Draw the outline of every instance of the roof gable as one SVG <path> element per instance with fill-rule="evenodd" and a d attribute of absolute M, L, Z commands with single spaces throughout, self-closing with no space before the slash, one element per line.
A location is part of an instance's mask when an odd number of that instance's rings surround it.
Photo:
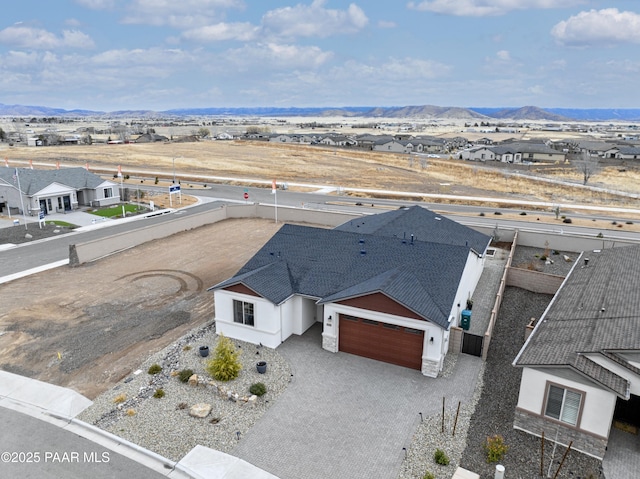
<path fill-rule="evenodd" d="M 415 240 L 411 242 L 392 236 L 366 234 L 285 224 L 243 267 L 235 276 L 211 288 L 213 290 L 241 282 L 275 304 L 280 304 L 293 294 L 298 294 L 318 298 L 324 302 L 377 292 L 382 292 L 406 307 L 444 328 L 448 328 L 448 314 L 452 306 L 469 254 L 469 246 L 441 244 Z"/>

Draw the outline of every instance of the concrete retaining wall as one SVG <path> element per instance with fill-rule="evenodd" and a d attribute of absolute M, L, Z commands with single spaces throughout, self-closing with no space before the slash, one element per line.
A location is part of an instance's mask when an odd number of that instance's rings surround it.
<path fill-rule="evenodd" d="M 211 224 L 230 218 L 254 218 L 275 219 L 274 207 L 256 204 L 230 205 L 199 213 L 192 213 L 182 216 L 175 216 L 172 220 L 99 239 L 69 246 L 69 265 L 75 266 L 96 260 L 114 253 L 138 246 L 152 240 L 165 238 L 174 234 Z M 359 216 L 357 215 L 283 207 L 277 207 L 278 222 L 303 223 L 332 226 L 336 226 Z"/>
<path fill-rule="evenodd" d="M 536 293 L 555 294 L 566 277 L 548 274 L 526 269 L 510 267 L 507 270 L 507 286 L 512 286 L 524 289 Z"/>

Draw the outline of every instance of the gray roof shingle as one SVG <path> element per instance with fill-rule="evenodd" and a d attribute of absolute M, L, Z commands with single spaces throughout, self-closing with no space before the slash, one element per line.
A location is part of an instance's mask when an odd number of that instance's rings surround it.
<path fill-rule="evenodd" d="M 620 394 L 621 389 L 618 377 L 603 378 L 595 369 L 582 367 L 585 363 L 578 356 L 590 353 L 605 354 L 609 350 L 621 353 L 628 351 L 640 351 L 640 244 L 592 252 L 582 254 L 588 259 L 588 263 L 576 264 L 552 302 L 547 311 L 514 362 L 515 366 L 563 366 L 577 369 Z"/>
<path fill-rule="evenodd" d="M 366 216 L 347 222 L 335 228 L 337 230 L 355 232 L 362 234 L 370 234 L 411 240 L 411 235 L 415 236 L 414 240 L 444 244 L 465 246 L 470 247 L 477 255 L 484 255 L 486 249 L 490 243 L 491 237 L 446 218 L 420 206 L 413 206 L 374 215 Z"/>
<path fill-rule="evenodd" d="M 77 190 L 86 189 L 94 189 L 105 182 L 101 177 L 81 167 L 69 168 L 46 170 L 40 169 L 18 168 L 18 173 L 22 192 L 28 196 L 32 196 L 53 183 L 58 183 L 72 188 Z M 15 184 L 13 178 L 15 172 L 15 168 L 0 168 L 0 179 L 11 184 Z"/>
<path fill-rule="evenodd" d="M 221 289 L 241 282 L 274 304 L 280 304 L 294 294 L 318 298 L 321 303 L 381 292 L 423 317 L 446 329 L 449 327 L 449 315 L 467 260 L 470 247 L 456 244 L 440 244 L 426 240 L 422 234 L 412 242 L 391 234 L 379 234 L 380 228 L 373 234 L 366 229 L 356 232 L 339 229 L 332 230 L 285 224 L 234 276 L 210 288 L 210 290 Z M 389 219 L 397 219 L 395 215 L 391 215 L 381 222 L 370 216 L 362 225 L 378 224 L 384 232 Z M 437 226 L 448 223 L 438 221 Z M 482 234 L 488 244 L 489 238 Z"/>

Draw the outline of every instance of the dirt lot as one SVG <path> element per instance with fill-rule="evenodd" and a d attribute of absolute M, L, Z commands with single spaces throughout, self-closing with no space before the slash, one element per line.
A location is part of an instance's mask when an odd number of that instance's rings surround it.
<path fill-rule="evenodd" d="M 8 283 L 0 286 L 0 368 L 55 384 L 70 387 L 93 399 L 139 366 L 149 355 L 165 346 L 191 329 L 213 319 L 213 295 L 205 289 L 234 274 L 281 226 L 271 221 L 257 220 L 229 220 L 176 235 L 168 239 L 155 241 L 96 262 L 75 268 L 62 267 Z"/>

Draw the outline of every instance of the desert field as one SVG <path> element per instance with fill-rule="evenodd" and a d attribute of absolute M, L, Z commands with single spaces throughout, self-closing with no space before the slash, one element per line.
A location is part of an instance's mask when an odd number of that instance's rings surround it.
<path fill-rule="evenodd" d="M 189 175 L 207 175 L 221 177 L 239 177 L 267 181 L 275 178 L 280 182 L 296 182 L 347 188 L 384 189 L 409 192 L 508 197 L 540 201 L 635 207 L 637 200 L 582 188 L 580 173 L 569 165 L 490 165 L 445 158 L 430 158 L 423 160 L 409 155 L 364 151 L 355 149 L 305 146 L 253 141 L 208 141 L 183 143 L 120 144 L 116 145 L 99 144 L 47 147 L 5 146 L 0 153 L 12 165 L 25 167 L 30 159 L 37 165 L 52 167 L 58 161 L 62 167 L 89 165 L 90 170 L 115 173 L 119 164 L 126 175 L 128 169 L 148 169 L 165 173 L 165 178 L 171 178 L 175 167 L 178 179 L 189 181 Z M 587 185 L 640 195 L 640 168 L 634 165 L 609 164 L 592 177 Z M 575 187 L 542 182 L 534 177 L 541 177 L 574 182 Z M 513 176 L 514 172 L 525 173 L 531 177 Z"/>

